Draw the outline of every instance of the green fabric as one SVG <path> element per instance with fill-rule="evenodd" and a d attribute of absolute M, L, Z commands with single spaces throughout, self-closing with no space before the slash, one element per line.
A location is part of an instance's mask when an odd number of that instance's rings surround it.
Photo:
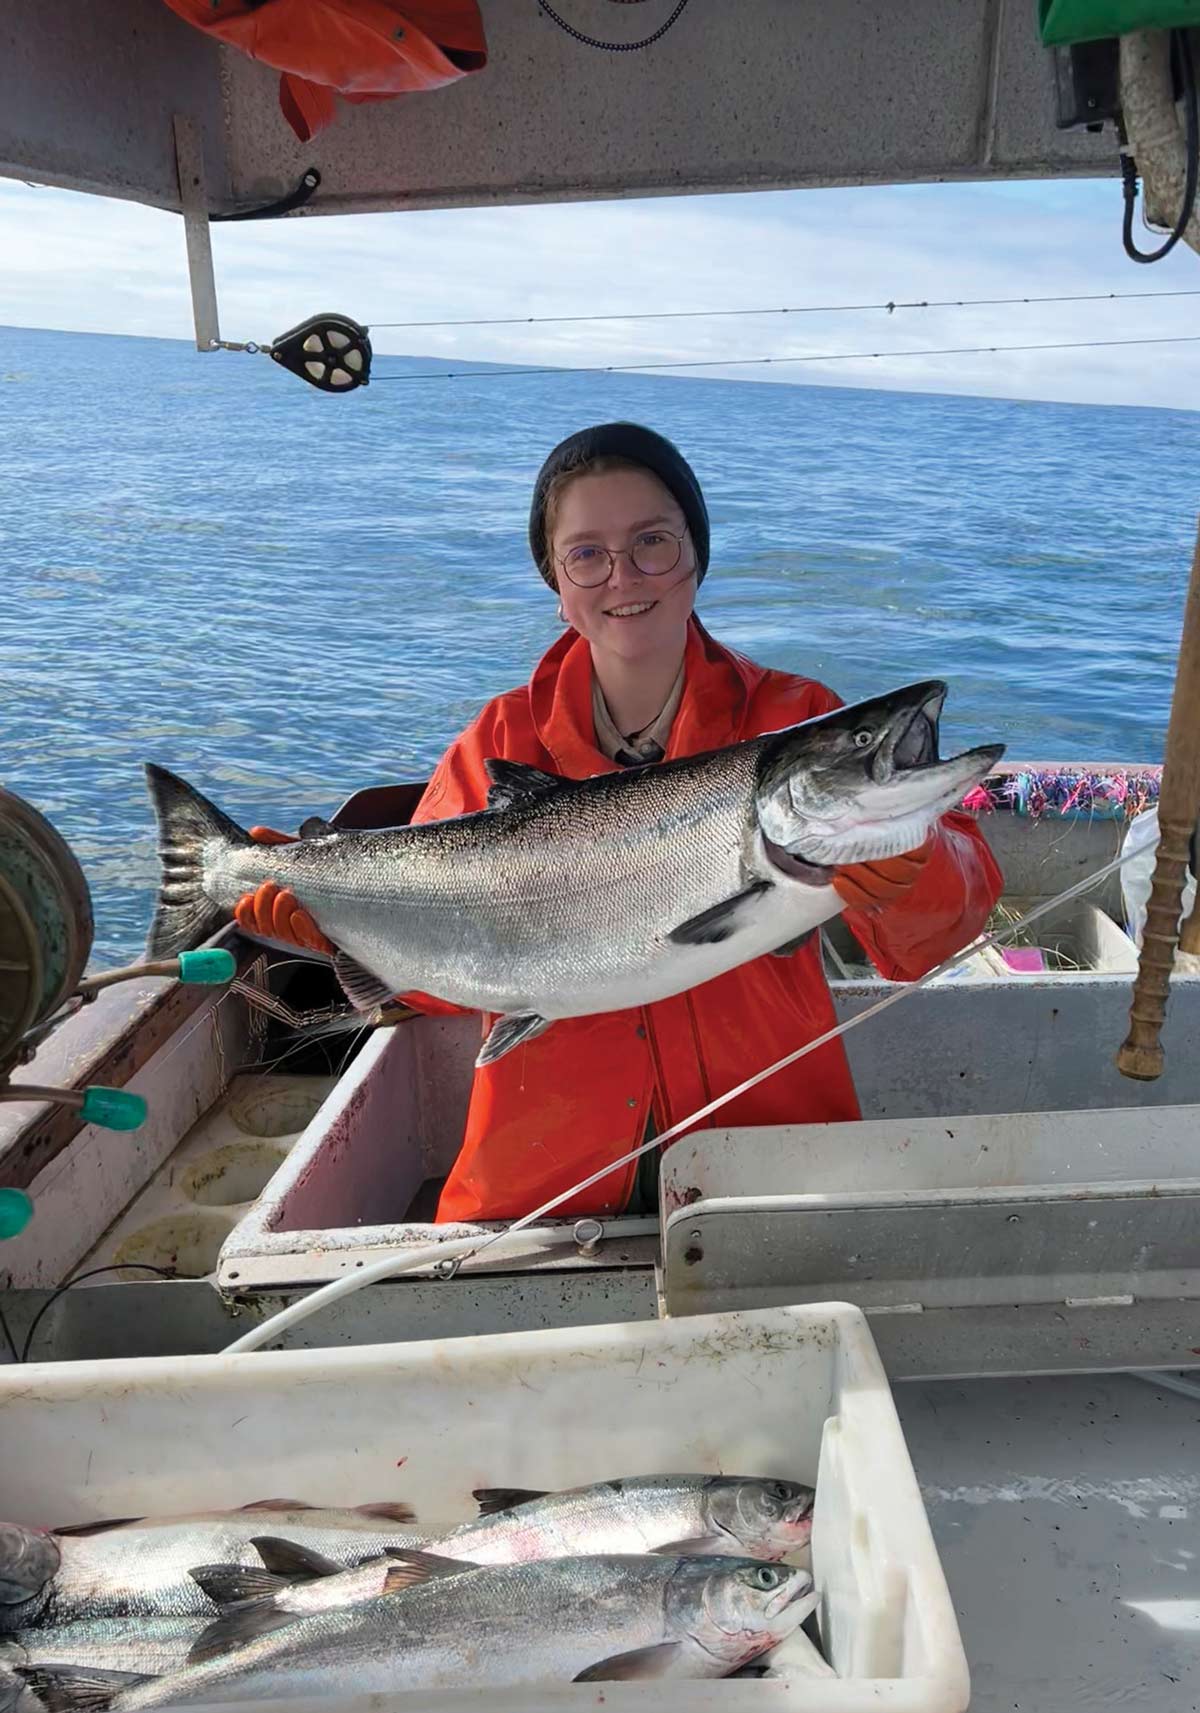
<path fill-rule="evenodd" d="M 1063 45 L 1115 37 L 1138 30 L 1200 27 L 1200 0 L 1038 0 L 1038 24 L 1043 45 Z"/>

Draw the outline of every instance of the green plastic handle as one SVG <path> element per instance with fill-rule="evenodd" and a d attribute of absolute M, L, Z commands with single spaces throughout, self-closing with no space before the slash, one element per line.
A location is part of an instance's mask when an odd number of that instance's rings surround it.
<path fill-rule="evenodd" d="M 184 952 L 179 957 L 179 979 L 185 983 L 211 985 L 222 985 L 233 979 L 236 972 L 236 959 L 229 950 L 222 948 L 202 948 Z"/>
<path fill-rule="evenodd" d="M 146 1100 L 139 1095 L 123 1090 L 94 1085 L 86 1088 L 81 1114 L 83 1121 L 116 1131 L 131 1131 L 140 1127 L 146 1119 L 148 1110 Z"/>
<path fill-rule="evenodd" d="M 33 1214 L 33 1202 L 24 1191 L 14 1188 L 0 1188 L 0 1240 L 17 1237 L 28 1224 Z"/>

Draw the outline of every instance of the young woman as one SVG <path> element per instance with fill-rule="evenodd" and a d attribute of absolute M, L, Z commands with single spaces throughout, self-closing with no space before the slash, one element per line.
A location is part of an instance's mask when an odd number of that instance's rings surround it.
<path fill-rule="evenodd" d="M 709 520 L 697 478 L 673 444 L 645 427 L 617 423 L 582 430 L 552 451 L 535 484 L 528 531 L 535 565 L 558 598 L 565 633 L 538 662 L 528 684 L 494 698 L 445 753 L 413 819 L 445 820 L 486 806 L 489 757 L 519 761 L 575 778 L 709 750 L 806 720 L 837 707 L 840 699 L 818 682 L 758 666 L 712 639 L 692 611 L 709 559 Z M 833 1025 L 834 1011 L 815 936 L 788 957 L 761 957 L 683 994 L 634 1010 L 567 1020 L 475 1073 L 463 1145 L 440 1199 L 440 1221 L 521 1216 Z M 947 813 L 921 849 L 887 861 L 840 868 L 835 881 L 851 929 L 886 979 L 914 980 L 980 932 L 1001 890 L 1001 875 L 970 815 Z M 724 1107 L 719 1123 L 737 1126 L 855 1119 L 859 1109 L 846 1057 L 838 1040 Z M 237 918 L 247 929 L 321 950 L 332 949 L 292 894 L 268 883 L 238 903 Z M 561 1209 L 564 1217 L 652 1208 L 658 1164 L 653 1153 L 609 1175 Z M 404 995 L 409 1003 L 431 1012 L 455 1009 L 421 995 Z"/>

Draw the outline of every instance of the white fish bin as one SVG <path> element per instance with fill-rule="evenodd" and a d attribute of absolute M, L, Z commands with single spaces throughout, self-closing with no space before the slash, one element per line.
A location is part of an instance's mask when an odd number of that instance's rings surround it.
<path fill-rule="evenodd" d="M 848 1304 L 820 1304 L 659 1321 L 344 1349 L 34 1365 L 0 1371 L 0 1517 L 40 1525 L 234 1506 L 277 1494 L 335 1506 L 405 1499 L 418 1510 L 417 1532 L 442 1530 L 474 1515 L 473 1489 L 486 1486 L 564 1488 L 619 1476 L 695 1472 L 772 1476 L 816 1484 L 812 1560 L 823 1646 L 836 1675 L 815 1675 L 799 1647 L 789 1669 L 786 1643 L 765 1678 L 727 1681 L 574 1684 L 252 1704 L 283 1709 L 452 1713 L 565 1713 L 569 1709 L 761 1710 L 772 1713 L 961 1713 L 969 1699 L 968 1673 L 956 1619 L 887 1381 L 863 1314 Z"/>

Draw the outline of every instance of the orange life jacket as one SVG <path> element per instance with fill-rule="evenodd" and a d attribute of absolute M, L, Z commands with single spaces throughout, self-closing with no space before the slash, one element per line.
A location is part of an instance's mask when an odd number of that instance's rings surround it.
<path fill-rule="evenodd" d="M 299 140 L 309 141 L 336 116 L 335 92 L 353 103 L 380 100 L 409 92 L 435 89 L 485 67 L 488 53 L 477 0 L 165 0 L 172 10 L 197 28 L 280 70 L 280 108 Z"/>
<path fill-rule="evenodd" d="M 475 1073 L 462 1148 L 439 1200 L 439 1222 L 519 1217 L 644 1141 L 649 1123 L 664 1129 L 833 1025 L 835 1015 L 816 936 L 788 958 L 762 957 L 677 996 L 630 1010 L 554 1022 L 547 1032 Z M 594 744 L 590 649 L 570 631 L 539 662 L 528 685 L 495 698 L 451 747 L 435 771 L 413 819 L 418 823 L 476 811 L 485 805 L 489 783 L 483 763 L 493 757 L 520 761 L 576 778 L 619 770 Z M 931 858 L 910 893 L 879 912 L 845 911 L 848 923 L 886 979 L 915 979 L 978 934 L 1001 891 L 1001 875 L 972 817 L 956 811 L 943 818 Z M 716 642 L 693 616 L 687 640 L 683 697 L 670 735 L 667 758 L 700 752 L 803 721 L 840 705 L 838 697 L 819 683 L 759 667 Z M 860 1113 L 848 1063 L 838 1040 L 733 1101 L 708 1123 L 741 1126 L 856 1119 Z M 564 1205 L 561 1216 L 612 1215 L 627 1206 L 638 1168 L 631 1162 Z M 422 1010 L 454 1010 L 439 1002 L 408 995 Z"/>

